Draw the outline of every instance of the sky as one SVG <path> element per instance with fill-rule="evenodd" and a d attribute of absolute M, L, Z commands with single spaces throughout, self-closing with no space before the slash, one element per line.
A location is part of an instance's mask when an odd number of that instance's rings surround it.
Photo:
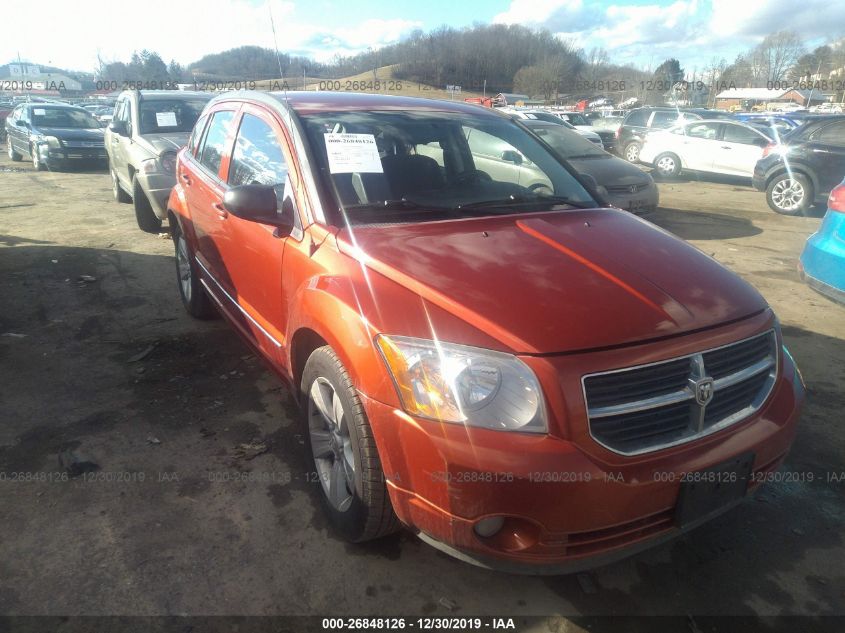
<path fill-rule="evenodd" d="M 146 49 L 158 52 L 167 63 L 172 59 L 186 65 L 210 53 L 248 44 L 273 48 L 272 14 L 279 51 L 328 61 L 336 54 L 346 55 L 396 42 L 416 28 L 428 31 L 444 24 L 457 28 L 483 23 L 519 24 L 546 29 L 584 49 L 604 47 L 614 62 L 652 69 L 668 57 L 677 57 L 688 71 L 704 67 L 716 57 L 732 61 L 736 54 L 758 43 L 766 34 L 785 28 L 796 30 L 813 45 L 845 36 L 845 2 L 839 0 L 623 0 L 612 3 L 593 0 L 407 0 L 213 0 L 195 1 L 146 0 L 117 11 L 112 0 L 44 0 L 14 4 L 14 23 L 20 28 L 6 29 L 0 41 L 0 64 L 18 60 L 76 70 L 94 71 L 98 58 L 107 61 L 127 61 L 134 50 Z"/>

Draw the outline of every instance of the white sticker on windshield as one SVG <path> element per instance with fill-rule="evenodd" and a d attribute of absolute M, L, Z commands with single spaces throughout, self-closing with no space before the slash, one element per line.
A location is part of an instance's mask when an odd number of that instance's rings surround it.
<path fill-rule="evenodd" d="M 384 173 L 374 135 L 370 134 L 324 133 L 330 172 L 334 174 L 339 173 Z"/>
<path fill-rule="evenodd" d="M 178 125 L 175 112 L 156 112 L 156 119 L 158 127 L 175 127 Z"/>
<path fill-rule="evenodd" d="M 32 113 L 36 116 L 42 116 L 46 115 L 46 110 L 42 108 L 34 108 Z"/>

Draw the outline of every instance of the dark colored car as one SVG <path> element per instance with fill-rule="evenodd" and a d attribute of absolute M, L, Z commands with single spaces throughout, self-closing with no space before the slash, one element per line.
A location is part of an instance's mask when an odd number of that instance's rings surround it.
<path fill-rule="evenodd" d="M 11 160 L 20 161 L 25 155 L 32 161 L 34 168 L 40 171 L 67 165 L 72 162 L 90 162 L 105 163 L 107 158 L 104 147 L 104 137 L 101 125 L 88 111 L 79 107 L 56 103 L 25 103 L 17 106 L 7 118 L 5 124 L 8 154 Z"/>
<path fill-rule="evenodd" d="M 773 144 L 765 149 L 763 155 L 754 168 L 752 183 L 755 189 L 766 192 L 768 205 L 775 212 L 786 215 L 804 215 L 814 204 L 824 202 L 828 195 L 845 177 L 845 115 L 812 118 L 786 136 L 780 144 Z"/>
<path fill-rule="evenodd" d="M 680 108 L 665 106 L 654 106 L 637 108 L 629 111 L 620 127 L 616 132 L 616 150 L 618 154 L 630 162 L 635 163 L 639 161 L 639 153 L 647 133 L 655 129 L 667 129 L 672 127 L 676 124 L 685 121 L 707 119 L 726 118 L 731 115 L 723 111 L 698 108 Z"/>
<path fill-rule="evenodd" d="M 581 174 L 591 176 L 608 202 L 614 206 L 635 212 L 655 211 L 659 201 L 658 189 L 651 176 L 635 166 L 602 150 L 576 132 L 559 125 L 536 120 L 524 120 L 519 121 L 549 145 L 558 154 Z"/>

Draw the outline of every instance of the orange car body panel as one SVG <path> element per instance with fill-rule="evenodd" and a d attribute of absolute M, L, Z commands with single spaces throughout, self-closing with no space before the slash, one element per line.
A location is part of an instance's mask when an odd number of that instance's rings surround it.
<path fill-rule="evenodd" d="M 315 333 L 335 349 L 359 392 L 375 436 L 393 506 L 403 524 L 484 564 L 566 567 L 610 553 L 635 551 L 637 545 L 677 531 L 671 518 L 681 485 L 676 475 L 703 469 L 745 452 L 755 452 L 754 472 L 764 473 L 780 465 L 792 442 L 804 394 L 799 375 L 782 345 L 774 314 L 753 288 L 700 251 L 629 213 L 608 209 L 534 213 L 424 223 L 339 229 L 316 220 L 318 204 L 308 184 L 289 120 L 265 98 L 237 95 L 212 101 L 208 110 L 255 114 L 273 126 L 285 153 L 302 225 L 299 235 L 281 235 L 274 227 L 246 221 L 219 211 L 237 125 L 232 126 L 218 174 L 207 174 L 187 148 L 180 153 L 170 208 L 203 266 L 203 281 L 222 306 L 224 315 L 287 383 L 298 386 L 296 342 L 303 332 Z M 590 436 L 581 379 L 585 374 L 664 360 L 735 342 L 770 329 L 778 331 L 779 376 L 766 404 L 750 418 L 708 436 L 664 450 L 628 457 L 604 448 Z M 542 388 L 548 415 L 548 434 L 501 432 L 416 418 L 405 413 L 373 338 L 380 333 L 441 340 L 516 354 L 534 371 Z M 290 105 L 298 113 L 348 108 L 439 109 L 478 113 L 475 106 L 396 98 L 291 93 Z M 519 527 L 498 539 L 482 540 L 472 530 L 476 519 L 496 515 L 513 517 Z M 553 481 L 541 473 L 562 473 Z"/>

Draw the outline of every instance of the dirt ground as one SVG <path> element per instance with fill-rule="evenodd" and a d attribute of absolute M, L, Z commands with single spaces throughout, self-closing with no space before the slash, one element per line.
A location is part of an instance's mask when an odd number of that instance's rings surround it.
<path fill-rule="evenodd" d="M 564 615 L 579 632 L 586 616 L 635 614 L 718 615 L 845 615 L 845 433 L 843 427 L 845 368 L 845 310 L 801 284 L 795 266 L 805 239 L 819 226 L 820 218 L 785 218 L 770 212 L 762 195 L 741 182 L 661 182 L 661 207 L 650 219 L 712 255 L 756 286 L 779 314 L 787 343 L 809 386 L 808 404 L 786 471 L 800 473 L 799 481 L 771 483 L 737 509 L 674 542 L 588 574 L 562 577 L 517 577 L 476 568 L 449 558 L 405 533 L 369 545 L 345 545 L 325 524 L 307 470 L 293 405 L 277 383 L 222 321 L 197 322 L 185 315 L 177 295 L 171 241 L 137 230 L 131 206 L 113 202 L 106 171 L 36 172 L 27 164 L 9 162 L 4 149 L 0 165 L 0 586 L 0 614 L 197 614 Z M 61 481 L 60 455 L 72 449 L 101 467 L 95 474 Z"/>

